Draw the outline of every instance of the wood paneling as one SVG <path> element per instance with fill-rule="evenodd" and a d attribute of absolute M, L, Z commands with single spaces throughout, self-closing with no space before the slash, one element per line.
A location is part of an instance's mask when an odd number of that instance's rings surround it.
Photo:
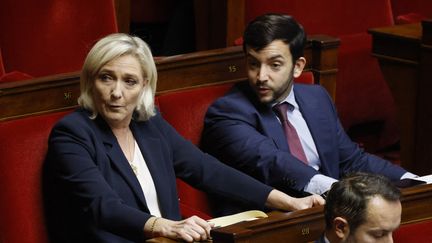
<path fill-rule="evenodd" d="M 240 46 L 231 47 L 185 54 L 161 58 L 156 60 L 159 77 L 157 87 L 158 93 L 179 89 L 225 82 L 235 82 L 246 78 L 246 72 L 244 64 L 244 55 Z M 0 121 L 36 114 L 73 108 L 77 105 L 76 101 L 79 96 L 79 72 L 28 80 L 5 83 L 0 83 Z M 305 54 L 308 63 L 306 69 L 313 72 L 316 80 L 329 90 L 330 95 L 334 97 L 337 59 L 338 39 L 327 36 L 313 36 L 309 38 Z"/>
<path fill-rule="evenodd" d="M 257 243 L 280 242 L 312 242 L 318 239 L 324 230 L 325 226 L 323 211 L 323 206 L 319 206 L 314 208 L 287 213 L 276 211 L 270 213 L 268 218 L 260 219 L 253 221 L 244 222 L 221 228 L 212 230 L 211 233 L 214 243 Z M 403 189 L 402 192 L 402 210 L 401 225 L 422 222 L 420 221 L 432 220 L 432 210 L 429 209 L 432 204 L 432 184 Z M 172 240 L 161 237 L 149 240 L 146 242 L 164 243 L 177 242 Z"/>
<path fill-rule="evenodd" d="M 389 27 L 372 29 L 369 31 L 372 35 L 373 39 L 373 55 L 378 58 L 379 63 L 384 76 L 389 85 L 399 111 L 399 121 L 401 132 L 401 165 L 405 168 L 420 175 L 432 174 L 432 108 L 429 95 L 432 88 L 432 84 L 430 76 L 430 69 L 432 65 L 432 20 L 426 20 L 420 24 L 398 25 Z"/>

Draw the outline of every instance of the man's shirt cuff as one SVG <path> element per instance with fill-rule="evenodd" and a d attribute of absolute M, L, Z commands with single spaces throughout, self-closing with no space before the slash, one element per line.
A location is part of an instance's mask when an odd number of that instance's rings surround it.
<path fill-rule="evenodd" d="M 307 185 L 305 186 L 304 191 L 308 192 L 312 194 L 316 194 L 320 195 L 328 191 L 333 183 L 337 182 L 337 180 L 333 178 L 319 174 L 315 174 L 311 179 Z"/>
<path fill-rule="evenodd" d="M 403 179 L 411 179 L 419 177 L 419 176 L 414 174 L 410 172 L 407 172 L 403 174 L 400 179 L 402 180 Z"/>

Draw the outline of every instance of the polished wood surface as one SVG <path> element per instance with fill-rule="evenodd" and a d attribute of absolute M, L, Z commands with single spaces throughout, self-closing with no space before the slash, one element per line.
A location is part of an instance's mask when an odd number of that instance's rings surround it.
<path fill-rule="evenodd" d="M 401 135 L 401 165 L 405 168 L 420 175 L 431 174 L 432 170 L 432 108 L 430 98 L 430 94 L 432 87 L 430 68 L 432 67 L 432 20 L 427 20 L 419 24 L 399 25 L 382 28 L 377 28 L 369 30 L 373 40 L 373 46 L 372 53 L 378 60 L 384 76 L 389 85 L 399 111 L 399 120 Z"/>
<path fill-rule="evenodd" d="M 157 93 L 161 93 L 169 91 L 218 83 L 233 82 L 246 79 L 246 71 L 244 65 L 244 58 L 242 47 L 238 46 L 172 56 L 155 58 L 158 71 Z M 79 84 L 79 73 L 75 72 L 28 80 L 24 80 L 13 82 L 0 83 L 0 121 L 31 115 L 74 108 L 80 93 Z M 337 52 L 340 40 L 327 36 L 311 36 L 308 40 L 305 56 L 308 62 L 306 69 L 313 72 L 316 82 L 321 83 L 329 92 L 333 98 L 335 94 L 335 84 L 337 69 Z"/>
<path fill-rule="evenodd" d="M 402 213 L 401 224 L 407 224 L 419 222 L 427 220 L 432 220 L 432 184 L 428 184 L 430 185 L 425 185 L 417 186 L 410 188 L 402 190 Z"/>
<path fill-rule="evenodd" d="M 280 212 L 273 212 L 266 218 L 248 222 L 244 222 L 218 229 L 212 230 L 211 234 L 214 242 L 220 243 L 237 242 L 263 243 L 266 242 L 309 242 L 318 239 L 325 227 L 323 212 L 323 206 L 312 208 L 312 209 L 286 213 Z"/>
<path fill-rule="evenodd" d="M 211 234 L 214 243 L 238 243 L 242 242 L 255 243 L 282 242 L 309 242 L 314 241 L 320 237 L 325 227 L 323 211 L 323 207 L 319 206 L 311 209 L 285 213 L 276 211 L 270 213 L 268 218 L 260 219 L 254 221 L 244 222 L 221 228 L 212 230 Z M 409 188 L 402 190 L 402 213 L 401 224 L 417 223 L 423 221 L 432 220 L 432 212 L 431 208 L 432 202 L 432 184 L 427 185 L 422 185 Z M 146 242 L 163 243 L 177 242 L 175 241 L 161 237 L 149 240 Z"/>

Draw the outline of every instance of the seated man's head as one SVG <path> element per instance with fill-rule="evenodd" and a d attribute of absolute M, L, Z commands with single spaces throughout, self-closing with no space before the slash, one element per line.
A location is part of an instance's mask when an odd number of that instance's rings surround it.
<path fill-rule="evenodd" d="M 392 242 L 392 232 L 400 226 L 401 214 L 400 191 L 386 178 L 382 176 L 363 173 L 356 173 L 347 177 L 336 183 L 334 183 L 327 196 L 325 208 L 326 232 L 326 236 L 332 243 L 337 242 Z"/>
<path fill-rule="evenodd" d="M 306 42 L 306 34 L 302 26 L 291 16 L 279 14 L 267 14 L 258 17 L 248 24 L 243 35 L 243 47 L 247 60 L 247 70 L 249 82 L 261 103 L 268 103 L 279 102 L 285 99 L 291 90 L 293 79 L 300 76 L 306 63 L 303 52 Z"/>

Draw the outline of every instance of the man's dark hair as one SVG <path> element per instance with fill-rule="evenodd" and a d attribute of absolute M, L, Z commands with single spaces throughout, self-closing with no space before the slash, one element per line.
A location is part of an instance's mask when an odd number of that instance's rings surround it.
<path fill-rule="evenodd" d="M 300 57 L 304 56 L 304 49 L 306 42 L 306 34 L 303 28 L 292 16 L 281 14 L 265 14 L 256 18 L 247 25 L 243 35 L 243 49 L 246 54 L 246 48 L 248 47 L 256 51 L 259 51 L 275 40 L 280 40 L 289 45 L 290 51 L 293 58 L 293 63 Z"/>
<path fill-rule="evenodd" d="M 351 232 L 354 232 L 358 226 L 364 223 L 366 219 L 367 206 L 370 199 L 376 196 L 378 196 L 388 201 L 395 202 L 400 200 L 400 192 L 398 188 L 392 184 L 390 180 L 385 177 L 380 175 L 357 172 L 349 175 L 340 181 L 333 184 L 327 196 L 324 210 L 327 229 L 331 228 L 334 217 L 344 217 L 348 222 Z"/>

